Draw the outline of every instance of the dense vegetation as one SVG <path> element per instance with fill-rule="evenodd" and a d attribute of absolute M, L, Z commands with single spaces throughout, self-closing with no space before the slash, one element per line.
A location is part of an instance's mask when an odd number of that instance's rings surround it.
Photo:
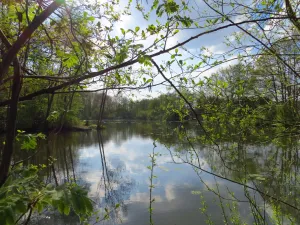
<path fill-rule="evenodd" d="M 46 165 L 27 165 L 26 158 L 16 161 L 14 151 L 16 144 L 26 151 L 35 150 L 38 141 L 47 137 L 42 134 L 26 134 L 21 130 L 52 131 L 58 132 L 67 127 L 90 125 L 85 121 L 96 120 L 99 129 L 105 119 L 179 121 L 194 120 L 202 130 L 198 133 L 188 133 L 183 125 L 176 128 L 179 140 L 186 140 L 193 146 L 200 142 L 209 146 L 222 158 L 222 143 L 231 140 L 246 141 L 250 138 L 261 141 L 272 141 L 279 137 L 298 135 L 299 115 L 300 41 L 299 0 L 262 0 L 243 3 L 231 0 L 226 1 L 180 2 L 171 0 L 163 1 L 140 2 L 111 0 L 103 2 L 74 0 L 32 0 L 16 1 L 6 0 L 0 2 L 0 59 L 0 129 L 5 132 L 0 158 L 0 224 L 29 223 L 32 214 L 52 207 L 67 216 L 71 210 L 77 214 L 82 222 L 87 222 L 91 216 L 97 216 L 84 188 L 77 185 L 74 179 L 62 184 L 57 182 L 53 185 L 44 180 L 42 171 L 45 167 L 54 169 L 53 161 Z M 152 90 L 162 86 L 164 94 L 152 99 L 131 100 L 127 94 L 129 90 Z M 254 188 L 247 186 L 247 177 L 231 181 L 261 194 L 268 198 L 297 210 L 298 199 L 291 203 Z M 219 38 L 221 32 L 223 49 L 218 52 L 218 44 L 207 46 L 204 39 Z M 141 23 L 124 25 L 123 20 L 132 16 Z M 230 148 L 233 158 L 240 152 L 233 144 Z M 216 171 L 215 176 L 227 178 Z M 107 208 L 104 218 L 110 217 Z M 297 149 L 289 154 L 298 154 Z M 256 207 L 255 215 L 260 212 Z M 228 163 L 223 161 L 226 168 Z"/>

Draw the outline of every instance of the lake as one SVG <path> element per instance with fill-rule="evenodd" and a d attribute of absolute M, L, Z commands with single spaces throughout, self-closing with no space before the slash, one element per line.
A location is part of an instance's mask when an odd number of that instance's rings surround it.
<path fill-rule="evenodd" d="M 47 140 L 39 143 L 38 152 L 28 163 L 49 165 L 44 178 L 49 182 L 60 184 L 67 181 L 76 182 L 85 186 L 98 212 L 91 220 L 91 224 L 95 224 L 97 216 L 101 221 L 96 224 L 152 224 L 159 225 L 232 224 L 277 224 L 300 224 L 300 217 L 297 208 L 299 204 L 299 179 L 298 142 L 278 139 L 269 142 L 243 141 L 243 143 L 233 140 L 222 141 L 218 142 L 218 147 L 210 144 L 205 144 L 195 138 L 199 133 L 199 127 L 192 125 L 187 125 L 183 132 L 191 138 L 179 138 L 180 124 L 174 123 L 167 125 L 146 123 L 106 123 L 106 129 L 99 131 L 73 132 L 50 134 Z M 80 224 L 76 215 L 72 213 L 67 217 L 47 210 L 41 215 L 34 215 L 31 224 Z M 23 158 L 33 153 L 17 152 L 14 159 Z M 230 180 L 247 184 L 247 188 Z M 56 159 L 52 167 L 49 158 Z M 109 219 L 102 220 L 105 214 L 109 215 Z M 212 173 L 225 177 L 225 179 L 212 175 Z M 288 205 L 281 202 L 286 202 L 294 207 Z"/>

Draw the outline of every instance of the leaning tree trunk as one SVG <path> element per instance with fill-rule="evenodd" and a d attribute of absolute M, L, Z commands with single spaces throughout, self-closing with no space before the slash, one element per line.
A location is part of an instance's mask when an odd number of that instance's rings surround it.
<path fill-rule="evenodd" d="M 11 94 L 11 102 L 8 109 L 7 128 L 5 143 L 4 150 L 1 158 L 0 173 L 0 186 L 2 186 L 6 180 L 8 175 L 9 169 L 10 168 L 13 151 L 13 142 L 14 144 L 16 126 L 17 112 L 18 101 L 21 88 L 21 82 L 20 67 L 19 63 L 17 59 L 15 59 L 13 63 L 14 69 L 14 73 L 12 89 Z"/>

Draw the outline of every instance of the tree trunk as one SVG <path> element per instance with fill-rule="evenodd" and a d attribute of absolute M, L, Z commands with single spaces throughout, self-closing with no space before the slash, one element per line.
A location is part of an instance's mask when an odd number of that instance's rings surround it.
<path fill-rule="evenodd" d="M 5 182 L 8 176 L 9 170 L 11 163 L 12 158 L 16 127 L 17 111 L 18 101 L 21 88 L 21 84 L 20 67 L 18 60 L 15 58 L 13 63 L 14 69 L 13 86 L 12 84 L 11 98 L 12 100 L 8 109 L 7 128 L 5 144 L 4 149 L 1 160 L 0 171 L 0 186 L 2 186 Z"/>
<path fill-rule="evenodd" d="M 52 106 L 54 95 L 54 93 L 52 93 L 50 97 L 49 99 L 48 97 L 48 104 L 45 118 L 44 125 L 44 129 L 45 131 L 48 130 L 48 118 L 50 114 L 50 111 Z"/>
<path fill-rule="evenodd" d="M 71 110 L 72 105 L 75 92 L 75 89 L 72 93 L 71 97 L 70 98 L 69 102 L 66 102 L 66 95 L 64 98 L 64 111 L 61 117 L 60 122 L 60 127 L 58 131 L 57 132 L 57 133 L 60 132 L 63 127 L 64 126 L 66 113 L 70 110 Z"/>
<path fill-rule="evenodd" d="M 279 102 L 278 97 L 276 83 L 275 75 L 272 75 L 272 79 L 274 91 L 274 96 L 277 104 Z"/>
<path fill-rule="evenodd" d="M 107 88 L 106 91 L 103 93 L 100 106 L 98 120 L 97 125 L 97 129 L 100 129 L 101 127 L 102 122 L 103 118 L 104 109 L 106 100 L 107 92 Z"/>
<path fill-rule="evenodd" d="M 8 71 L 12 61 L 14 69 L 13 83 L 11 93 L 11 98 L 8 110 L 7 127 L 6 139 L 3 153 L 1 158 L 0 171 L 0 187 L 4 184 L 8 176 L 9 171 L 11 163 L 13 152 L 13 148 L 15 136 L 17 114 L 17 110 L 22 79 L 21 78 L 20 65 L 18 60 L 16 56 L 25 43 L 26 43 L 36 29 L 62 4 L 55 1 L 49 5 L 40 15 L 35 17 L 31 23 L 25 29 L 14 44 L 10 45 L 4 34 L 1 31 L 1 40 L 5 42 L 5 44 L 9 49 L 5 56 L 2 60 L 0 74 L 0 83 Z"/>

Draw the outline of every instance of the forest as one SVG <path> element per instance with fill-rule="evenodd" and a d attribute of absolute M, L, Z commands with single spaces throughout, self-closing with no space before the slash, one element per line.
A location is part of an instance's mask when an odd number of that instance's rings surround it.
<path fill-rule="evenodd" d="M 172 225 L 175 221 L 164 223 L 165 218 L 175 218 L 181 210 L 186 216 L 195 211 L 188 204 L 183 208 L 178 207 L 171 216 L 163 208 L 171 209 L 172 201 L 183 207 L 185 203 L 180 202 L 183 195 L 187 199 L 194 194 L 200 198 L 195 219 L 184 217 L 186 224 L 300 224 L 299 165 L 300 87 L 300 0 L 203 0 L 199 1 L 173 0 L 132 1 L 128 0 L 1 0 L 0 5 L 0 218 L 0 225 L 25 224 L 42 224 L 45 218 L 52 218 L 48 224 L 104 224 L 109 220 L 114 224 L 161 224 Z M 181 185 L 184 191 L 174 185 L 181 194 L 189 191 L 189 195 L 169 193 L 171 185 L 163 183 L 168 180 L 161 171 L 177 170 L 171 166 L 187 165 L 177 171 L 190 171 L 185 175 L 173 175 L 176 182 L 193 175 L 193 179 Z M 129 215 L 138 215 L 138 211 L 127 211 L 128 205 L 146 201 L 147 220 L 142 216 L 133 221 Z M 96 149 L 101 161 L 96 162 L 85 160 Z M 143 181 L 134 172 L 138 165 L 142 174 L 144 166 L 148 173 Z M 95 166 L 99 169 L 93 174 L 101 174 L 95 178 L 99 183 L 95 189 L 90 173 Z M 139 183 L 147 192 L 134 192 L 133 186 Z M 123 163 L 116 167 L 112 150 Z M 129 154 L 141 156 L 133 162 L 131 158 L 126 158 Z M 149 144 L 142 149 L 140 142 Z M 195 180 L 200 181 L 201 185 L 194 185 Z M 148 151 L 145 160 L 143 150 Z M 147 164 L 139 165 L 147 159 Z M 85 152 L 93 146 L 90 153 Z"/>

